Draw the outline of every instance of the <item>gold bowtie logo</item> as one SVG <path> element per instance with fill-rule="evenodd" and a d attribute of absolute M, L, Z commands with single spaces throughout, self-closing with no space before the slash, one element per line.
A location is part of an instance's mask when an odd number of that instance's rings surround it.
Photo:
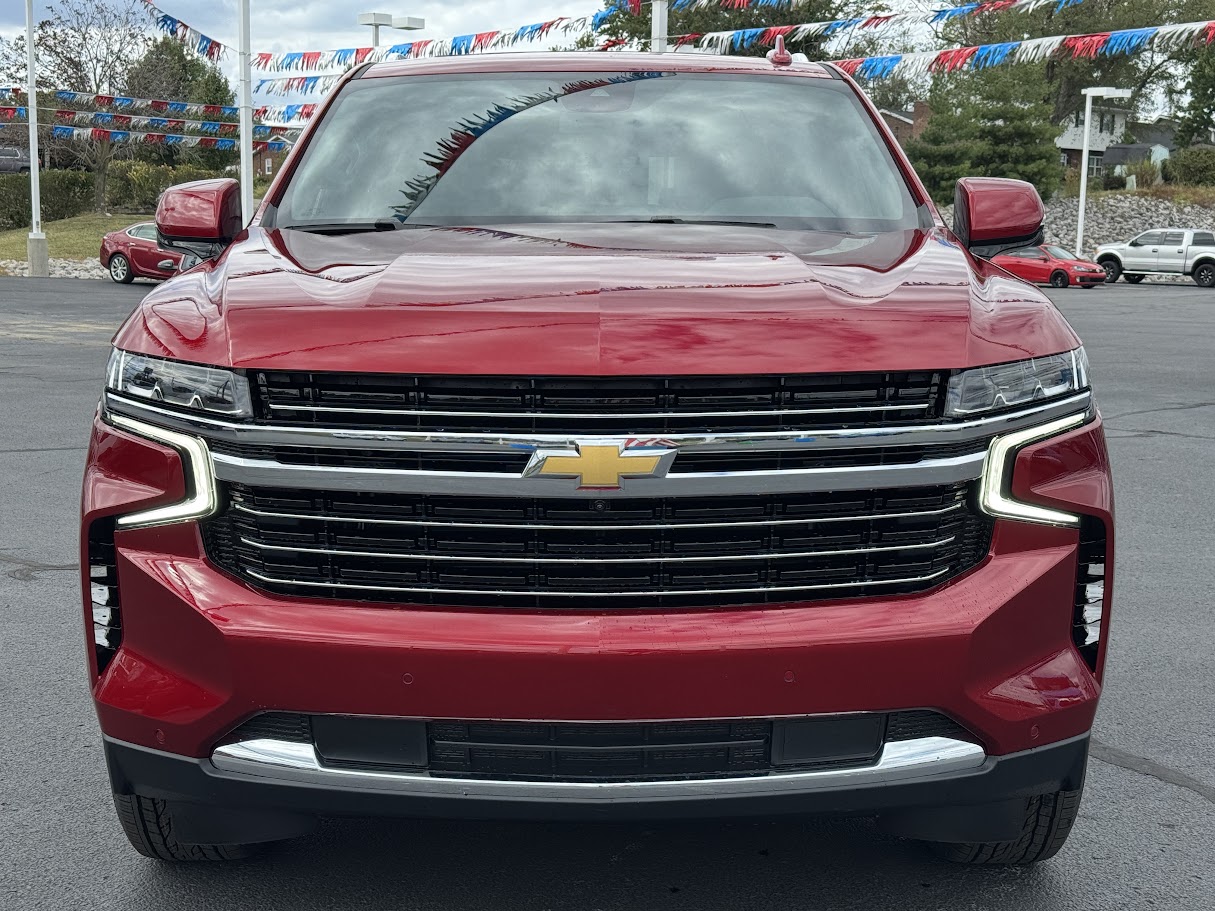
<path fill-rule="evenodd" d="M 629 447 L 627 443 L 608 443 L 604 444 L 578 444 L 577 452 L 540 450 L 534 453 L 524 473 L 524 477 L 577 478 L 579 489 L 620 489 L 625 478 L 653 478 L 665 476 L 676 454 L 676 449 L 659 446 L 639 446 Z"/>

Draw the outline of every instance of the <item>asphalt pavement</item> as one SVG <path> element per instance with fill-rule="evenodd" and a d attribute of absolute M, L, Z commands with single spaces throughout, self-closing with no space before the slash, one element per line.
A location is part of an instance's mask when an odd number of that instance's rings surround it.
<path fill-rule="evenodd" d="M 114 330 L 150 286 L 91 281 L 0 279 L 0 632 L 0 909 L 123 909 L 406 909 L 454 911 L 498 909 L 687 909 L 733 911 L 811 909 L 1016 909 L 1168 909 L 1174 911 L 1215 908 L 1215 562 L 1215 444 L 1215 292 L 1184 285 L 1124 285 L 1050 293 L 1086 341 L 1113 454 L 1118 502 L 1118 562 L 1112 649 L 1085 799 L 1072 839 L 1057 858 L 1030 870 L 961 868 L 934 860 L 922 846 L 878 834 L 869 820 L 825 819 L 647 825 L 575 825 L 359 820 L 327 821 L 319 834 L 277 847 L 257 862 L 230 866 L 168 866 L 139 857 L 125 842 L 114 815 L 87 685 L 76 566 L 78 495 L 88 429 Z"/>

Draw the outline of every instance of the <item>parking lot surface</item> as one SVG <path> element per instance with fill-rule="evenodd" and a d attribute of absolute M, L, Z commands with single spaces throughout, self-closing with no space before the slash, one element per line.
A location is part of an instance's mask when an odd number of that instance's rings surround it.
<path fill-rule="evenodd" d="M 65 909 L 337 909 L 670 909 L 901 909 L 1208 909 L 1215 906 L 1215 627 L 1210 606 L 1215 584 L 1215 358 L 1215 292 L 1184 285 L 1121 285 L 1050 293 L 1086 341 L 1113 452 L 1118 502 L 1118 556 L 1113 643 L 1084 804 L 1072 838 L 1059 857 L 1032 870 L 960 868 L 936 861 L 921 846 L 878 834 L 868 820 L 783 819 L 778 821 L 600 826 L 381 820 L 327 821 L 318 835 L 276 848 L 258 862 L 233 866 L 167 866 L 139 857 L 127 846 L 114 816 L 86 681 L 76 562 L 78 495 L 90 417 L 97 400 L 112 332 L 150 286 L 83 281 L 0 279 L 0 655 L 0 776 L 0 909 Z"/>

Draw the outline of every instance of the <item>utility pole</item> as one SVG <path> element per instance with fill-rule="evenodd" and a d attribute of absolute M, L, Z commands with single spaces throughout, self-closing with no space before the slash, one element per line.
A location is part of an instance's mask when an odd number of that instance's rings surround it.
<path fill-rule="evenodd" d="M 666 49 L 668 26 L 668 0 L 652 0 L 652 19 L 651 52 L 656 53 L 664 53 Z"/>
<path fill-rule="evenodd" d="M 1083 257 L 1083 244 L 1086 213 L 1090 143 L 1093 101 L 1094 97 L 1127 99 L 1131 97 L 1131 90 L 1106 87 L 1091 87 L 1081 90 L 1085 97 L 1085 113 L 1083 129 L 1082 153 L 1080 167 L 1080 190 L 1075 253 L 1077 258 Z"/>
<path fill-rule="evenodd" d="M 253 125 L 250 0 L 240 0 L 238 50 L 239 64 L 240 180 L 243 221 L 247 227 L 254 214 L 253 165 Z"/>
<path fill-rule="evenodd" d="M 43 231 L 40 198 L 40 160 L 38 136 L 38 111 L 33 0 L 26 0 L 27 32 L 27 113 L 29 132 L 30 166 L 31 230 L 27 240 L 27 255 L 30 277 L 49 277 L 49 255 L 47 239 Z"/>

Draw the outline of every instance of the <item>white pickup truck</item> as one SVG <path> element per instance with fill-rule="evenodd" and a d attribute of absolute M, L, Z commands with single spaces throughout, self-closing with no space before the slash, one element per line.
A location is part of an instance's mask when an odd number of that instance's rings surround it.
<path fill-rule="evenodd" d="M 1096 252 L 1096 261 L 1105 268 L 1108 283 L 1116 282 L 1121 275 L 1130 283 L 1138 283 L 1148 274 L 1165 274 L 1188 275 L 1201 287 L 1215 287 L 1215 232 L 1177 229 L 1152 229 L 1125 243 L 1100 245 Z"/>

